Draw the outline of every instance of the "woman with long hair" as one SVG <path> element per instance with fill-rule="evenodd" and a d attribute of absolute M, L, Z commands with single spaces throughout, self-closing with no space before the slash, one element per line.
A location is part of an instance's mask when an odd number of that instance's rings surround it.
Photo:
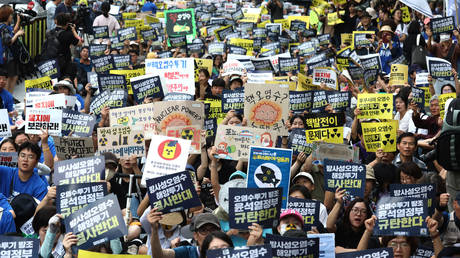
<path fill-rule="evenodd" d="M 102 14 L 96 17 L 93 23 L 93 27 L 98 26 L 108 26 L 109 34 L 109 36 L 112 36 L 114 32 L 115 31 L 119 29 L 120 29 L 120 25 L 115 17 L 109 14 L 110 9 L 110 5 L 109 2 L 103 2 L 101 6 L 101 10 Z"/>

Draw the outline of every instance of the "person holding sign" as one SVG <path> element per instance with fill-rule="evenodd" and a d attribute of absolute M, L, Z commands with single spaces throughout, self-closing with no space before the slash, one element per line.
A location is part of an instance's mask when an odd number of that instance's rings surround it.
<path fill-rule="evenodd" d="M 433 43 L 433 33 L 429 25 L 426 25 L 425 27 L 428 38 L 427 43 L 427 50 L 436 57 L 444 59 L 450 62 L 455 70 L 457 70 L 457 61 L 460 55 L 460 46 L 458 43 L 453 46 L 452 41 L 451 34 L 440 34 L 440 43 Z M 457 42 L 460 41 L 460 35 L 457 29 L 453 30 L 453 35 L 457 38 Z"/>
<path fill-rule="evenodd" d="M 115 35 L 114 34 L 114 32 L 121 28 L 116 18 L 110 14 L 109 15 L 110 7 L 110 3 L 108 2 L 103 2 L 101 6 L 101 10 L 102 14 L 101 14 L 95 18 L 93 23 L 93 27 L 100 26 L 108 26 L 109 32 L 109 36 Z"/>
<path fill-rule="evenodd" d="M 390 25 L 383 25 L 380 29 L 378 35 L 379 39 L 378 46 L 375 53 L 379 53 L 382 66 L 382 70 L 387 74 L 390 74 L 390 66 L 388 63 L 391 59 L 396 58 L 402 55 L 402 50 L 400 46 L 400 42 L 398 36 L 395 35 Z"/>
<path fill-rule="evenodd" d="M 416 128 L 412 119 L 413 110 L 412 109 L 408 109 L 409 103 L 408 97 L 400 93 L 396 96 L 395 100 L 395 104 L 397 112 L 394 118 L 394 120 L 400 121 L 399 122 L 399 126 L 398 133 L 399 135 L 403 133 L 404 132 L 408 132 L 415 133 L 416 129 Z"/>

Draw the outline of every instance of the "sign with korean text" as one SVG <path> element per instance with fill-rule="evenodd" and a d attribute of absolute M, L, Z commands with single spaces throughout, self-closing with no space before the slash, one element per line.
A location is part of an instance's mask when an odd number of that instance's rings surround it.
<path fill-rule="evenodd" d="M 376 34 L 375 33 L 374 31 L 353 31 L 353 42 L 352 44 L 354 49 L 366 47 L 371 47 L 372 45 L 372 43 L 370 39 L 373 37 L 371 36 Z"/>
<path fill-rule="evenodd" d="M 18 154 L 15 152 L 0 152 L 0 166 L 4 166 L 16 168 L 17 166 L 18 158 Z"/>
<path fill-rule="evenodd" d="M 0 251 L 1 257 L 9 258 L 18 257 L 22 257 L 38 258 L 40 247 L 40 240 L 35 238 L 27 238 L 12 236 L 0 235 Z"/>
<path fill-rule="evenodd" d="M 430 27 L 433 34 L 447 33 L 451 33 L 455 28 L 454 17 L 452 16 L 448 16 L 446 17 L 436 18 L 430 19 Z"/>
<path fill-rule="evenodd" d="M 393 64 L 391 65 L 390 80 L 390 85 L 405 85 L 405 83 L 408 83 L 408 66 L 403 64 Z"/>
<path fill-rule="evenodd" d="M 306 127 L 306 139 L 307 143 L 312 143 L 315 141 L 323 141 L 329 143 L 343 143 L 343 126 L 345 122 L 343 113 L 313 113 L 305 115 Z"/>
<path fill-rule="evenodd" d="M 103 55 L 103 56 L 92 58 L 91 62 L 93 63 L 94 67 L 94 71 L 98 73 L 107 73 L 115 67 L 114 65 L 113 56 L 111 55 Z"/>
<path fill-rule="evenodd" d="M 380 56 L 377 52 L 377 54 L 372 54 L 361 56 L 359 56 L 359 59 L 364 70 L 373 70 L 371 69 L 381 70 L 382 65 L 381 64 Z"/>
<path fill-rule="evenodd" d="M 128 40 L 133 41 L 137 39 L 137 32 L 135 27 L 127 27 L 129 28 L 120 29 L 117 31 L 120 41 L 123 42 L 126 40 Z"/>
<path fill-rule="evenodd" d="M 289 94 L 290 103 L 289 108 L 294 114 L 303 114 L 306 110 L 308 113 L 311 109 L 312 105 L 313 91 L 290 91 Z"/>
<path fill-rule="evenodd" d="M 64 109 L 62 112 L 62 135 L 67 137 L 70 133 L 72 136 L 83 137 L 89 137 L 92 135 L 93 129 L 96 123 L 96 119 L 94 116 L 90 115 L 80 112 L 69 109 Z"/>
<path fill-rule="evenodd" d="M 348 107 L 350 107 L 352 95 L 350 91 L 344 91 L 346 92 L 338 91 L 326 91 L 327 101 L 328 104 L 331 105 L 334 110 L 338 112 L 345 112 Z"/>
<path fill-rule="evenodd" d="M 221 100 L 222 108 L 222 113 L 227 113 L 231 110 L 234 110 L 236 113 L 243 114 L 244 110 L 244 87 L 241 87 L 234 90 L 224 90 L 222 94 Z"/>
<path fill-rule="evenodd" d="M 97 133 L 98 137 L 98 150 L 100 153 L 109 152 L 113 153 L 118 157 L 129 157 L 135 155 L 138 157 L 143 156 L 145 151 L 144 136 L 143 131 L 138 129 L 134 129 L 130 126 L 118 126 L 111 128 L 99 128 Z"/>
<path fill-rule="evenodd" d="M 148 104 L 144 104 L 121 108 L 111 109 L 109 111 L 110 125 L 111 127 L 118 126 L 130 126 L 134 129 L 143 130 L 145 139 L 150 139 L 155 133 L 155 122 L 151 114 L 154 110 L 154 106 L 153 102 Z"/>
<path fill-rule="evenodd" d="M 220 258 L 235 257 L 239 257 L 268 258 L 272 258 L 272 250 L 270 245 L 266 244 L 265 245 L 247 246 L 243 246 L 231 248 L 219 249 L 209 249 L 206 254 L 206 257 Z"/>
<path fill-rule="evenodd" d="M 342 161 L 332 160 L 328 159 L 324 159 L 324 172 L 325 188 L 327 191 L 334 192 L 338 188 L 347 190 L 347 194 L 358 197 L 363 197 L 364 195 L 365 183 L 366 169 L 365 165 Z"/>
<path fill-rule="evenodd" d="M 420 110 L 424 111 L 425 103 L 425 91 L 420 87 L 411 87 L 412 97 L 412 101 L 417 104 L 417 107 L 421 109 Z"/>
<path fill-rule="evenodd" d="M 174 10 L 168 10 L 164 12 L 165 17 L 166 29 L 166 34 L 170 37 L 187 36 L 187 42 L 191 43 L 191 42 L 196 36 L 196 27 L 194 13 L 194 9 L 178 9 Z"/>
<path fill-rule="evenodd" d="M 379 248 L 377 249 L 371 249 L 359 251 L 348 252 L 340 253 L 336 254 L 336 258 L 351 258 L 362 257 L 383 258 L 389 258 L 393 257 L 393 248 Z"/>
<path fill-rule="evenodd" d="M 438 79 L 440 78 L 446 80 L 451 80 L 452 76 L 452 70 L 451 72 L 452 67 L 451 63 L 441 58 L 433 57 L 428 57 L 427 55 L 426 59 L 428 72 L 434 79 Z"/>
<path fill-rule="evenodd" d="M 434 203 L 436 196 L 436 184 L 390 184 L 390 196 L 395 197 L 411 197 L 418 198 L 427 199 L 428 213 L 430 216 L 433 215 L 435 210 Z"/>
<path fill-rule="evenodd" d="M 375 152 L 379 149 L 383 149 L 384 152 L 392 152 L 396 151 L 396 143 L 397 131 L 399 127 L 399 124 L 397 120 L 390 120 L 385 122 L 371 122 L 361 123 L 363 135 L 364 144 L 368 152 Z"/>
<path fill-rule="evenodd" d="M 107 182 L 95 182 L 93 183 L 84 183 L 61 185 L 57 186 L 56 191 L 56 205 L 57 213 L 62 215 L 64 218 L 84 207 L 91 203 L 101 199 L 107 194 Z"/>
<path fill-rule="evenodd" d="M 117 108 L 126 106 L 127 98 L 127 94 L 125 90 L 119 89 L 112 90 L 114 91 L 107 90 L 94 97 L 90 105 L 90 110 L 94 115 L 99 116 L 101 112 L 102 109 L 107 106 L 107 107 L 112 108 Z"/>
<path fill-rule="evenodd" d="M 145 64 L 146 70 L 146 74 L 150 74 L 157 75 L 160 77 L 164 93 L 178 92 L 193 95 L 195 94 L 194 65 L 194 58 L 167 58 L 165 59 L 147 59 Z"/>
<path fill-rule="evenodd" d="M 95 39 L 109 38 L 109 33 L 108 26 L 93 26 L 93 34 Z"/>
<path fill-rule="evenodd" d="M 57 161 L 55 165 L 55 171 L 53 179 L 54 184 L 58 186 L 62 185 L 73 184 L 87 183 L 98 182 L 105 179 L 105 160 L 104 156 L 94 156 L 92 157 L 80 158 L 68 160 Z"/>
<path fill-rule="evenodd" d="M 204 119 L 204 103 L 197 101 L 170 101 L 166 102 L 162 101 L 157 101 L 159 102 L 154 102 L 154 111 L 152 115 L 155 122 L 160 130 L 163 131 L 168 127 L 173 126 L 197 125 L 202 127 Z"/>
<path fill-rule="evenodd" d="M 79 251 L 78 249 L 78 257 L 81 258 L 92 258 L 97 256 L 99 258 L 151 258 L 151 256 L 149 255 L 141 255 L 121 254 L 106 254 L 98 252 L 93 252 L 80 249 Z"/>
<path fill-rule="evenodd" d="M 11 131 L 9 117 L 7 109 L 0 109 L 0 137 L 10 137 L 11 135 Z"/>
<path fill-rule="evenodd" d="M 155 98 L 161 98 L 164 96 L 160 78 L 159 76 L 149 75 L 144 75 L 136 77 L 130 79 L 133 92 L 133 97 L 137 103 L 142 103 L 146 97 Z"/>
<path fill-rule="evenodd" d="M 336 90 L 337 88 L 337 76 L 336 72 L 332 69 L 327 68 L 324 68 L 320 69 L 314 69 L 313 72 L 313 82 L 311 82 L 315 85 L 321 85 L 321 83 L 325 83 L 328 88 Z"/>
<path fill-rule="evenodd" d="M 48 130 L 48 134 L 52 136 L 61 136 L 62 118 L 62 110 L 54 109 L 32 108 L 26 108 L 26 125 L 25 132 L 28 134 L 34 134 L 41 135 L 43 130 Z"/>
<path fill-rule="evenodd" d="M 55 79 L 59 78 L 60 74 L 60 69 L 58 64 L 57 59 L 51 59 L 53 60 L 49 60 L 41 62 L 37 65 L 37 68 L 41 75 L 46 77 L 47 76 L 51 78 L 51 79 Z"/>
<path fill-rule="evenodd" d="M 393 119 L 393 95 L 385 93 L 362 93 L 358 95 L 357 102 L 357 108 L 359 108 L 362 114 L 358 116 L 358 119 L 366 118 L 381 119 Z"/>
<path fill-rule="evenodd" d="M 457 97 L 456 93 L 454 92 L 450 93 L 447 93 L 439 95 L 439 100 L 440 116 L 443 120 L 445 113 L 446 108 L 445 106 L 446 102 L 450 99 L 453 99 Z"/>
<path fill-rule="evenodd" d="M 297 155 L 302 152 L 303 152 L 308 155 L 312 152 L 312 144 L 306 142 L 306 138 L 305 129 L 301 128 L 295 128 L 289 133 L 288 142 L 288 148 L 293 150 L 293 155 Z"/>
<path fill-rule="evenodd" d="M 53 137 L 55 145 L 56 153 L 57 157 L 61 160 L 71 159 L 76 156 L 79 157 L 84 157 L 93 156 L 95 151 L 94 145 L 92 137 L 78 137 L 80 138 L 72 137 Z"/>
<path fill-rule="evenodd" d="M 299 212 L 302 216 L 304 224 L 303 231 L 307 231 L 311 230 L 312 226 L 317 226 L 321 223 L 319 219 L 320 217 L 320 202 L 315 200 L 300 199 L 292 197 L 288 197 L 287 209 L 291 209 Z"/>
<path fill-rule="evenodd" d="M 269 243 L 271 245 L 273 258 L 288 257 L 305 257 L 312 258 L 319 257 L 319 238 L 311 238 L 305 239 L 285 237 L 278 235 L 267 234 L 265 239 L 265 243 Z"/>
<path fill-rule="evenodd" d="M 48 76 L 46 76 L 36 79 L 29 80 L 25 80 L 25 88 L 26 92 L 32 91 L 30 90 L 32 89 L 43 89 L 53 91 L 53 86 L 51 80 L 52 79 Z"/>

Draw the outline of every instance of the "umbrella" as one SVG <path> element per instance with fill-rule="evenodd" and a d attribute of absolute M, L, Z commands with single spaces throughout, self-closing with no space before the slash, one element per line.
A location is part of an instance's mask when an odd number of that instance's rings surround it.
<path fill-rule="evenodd" d="M 30 1 L 31 0 L 0 0 L 0 4 L 12 4 L 14 5 L 19 4 L 23 4 L 27 5 Z"/>
<path fill-rule="evenodd" d="M 433 15 L 428 3 L 427 0 L 401 0 L 400 2 L 422 14 L 431 18 L 433 18 Z"/>

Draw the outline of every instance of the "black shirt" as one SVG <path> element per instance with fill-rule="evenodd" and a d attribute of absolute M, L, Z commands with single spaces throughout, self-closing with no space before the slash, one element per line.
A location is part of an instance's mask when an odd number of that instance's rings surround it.
<path fill-rule="evenodd" d="M 58 27 L 56 28 L 58 35 L 58 40 L 60 43 L 59 54 L 63 54 L 62 55 L 65 59 L 65 60 L 69 61 L 71 60 L 71 56 L 70 45 L 76 45 L 80 42 L 79 41 L 73 34 L 73 33 L 70 28 L 62 32 L 58 32 L 63 30 L 62 29 Z"/>

